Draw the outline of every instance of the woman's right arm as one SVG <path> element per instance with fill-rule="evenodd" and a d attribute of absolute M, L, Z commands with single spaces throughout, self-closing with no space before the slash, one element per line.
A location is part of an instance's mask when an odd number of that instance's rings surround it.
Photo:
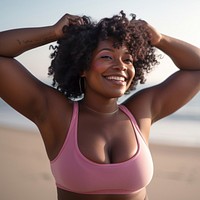
<path fill-rule="evenodd" d="M 26 51 L 55 41 L 63 37 L 63 32 L 62 30 L 64 26 L 68 26 L 70 24 L 82 24 L 83 22 L 82 18 L 81 18 L 77 16 L 66 14 L 55 24 L 51 26 L 41 27 L 16 29 L 0 32 L 0 56 L 7 57 L 14 57 L 19 55 Z"/>
<path fill-rule="evenodd" d="M 49 27 L 27 28 L 17 29 L 0 32 L 0 54 L 1 56 L 10 57 L 15 57 L 21 54 L 26 51 L 46 44 L 54 41 L 58 39 L 53 26 L 47 26 Z"/>
<path fill-rule="evenodd" d="M 67 121 L 70 121 L 71 117 L 72 108 L 71 104 L 68 104 L 66 98 L 60 93 L 36 79 L 23 65 L 13 58 L 14 57 L 26 51 L 57 40 L 63 37 L 63 27 L 72 24 L 79 24 L 83 23 L 82 18 L 65 14 L 55 25 L 38 28 L 32 28 L 18 29 L 5 31 L 0 33 L 0 97 L 12 107 L 24 116 L 31 120 L 39 129 L 45 145 L 47 153 L 50 159 L 53 159 L 57 153 L 60 145 L 65 137 L 66 129 L 68 125 Z M 39 59 L 40 58 L 33 58 L 33 63 L 35 59 Z"/>
<path fill-rule="evenodd" d="M 38 80 L 30 73 L 26 70 L 24 66 L 12 57 L 17 56 L 26 51 L 49 43 L 57 40 L 63 36 L 63 27 L 72 23 L 82 23 L 81 18 L 79 17 L 66 14 L 55 24 L 51 26 L 36 28 L 29 28 L 17 29 L 0 32 L 0 97 L 16 110 L 34 122 L 44 119 L 47 114 L 49 98 L 49 93 L 50 89 L 46 85 L 42 83 Z"/>

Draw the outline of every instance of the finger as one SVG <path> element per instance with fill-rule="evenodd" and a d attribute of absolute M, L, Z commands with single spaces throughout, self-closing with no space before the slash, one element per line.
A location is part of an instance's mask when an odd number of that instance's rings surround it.
<path fill-rule="evenodd" d="M 69 20 L 69 24 L 78 25 L 84 25 L 85 24 L 83 19 L 79 17 L 75 18 L 70 18 Z"/>
<path fill-rule="evenodd" d="M 81 18 L 79 17 L 76 22 L 78 25 L 84 25 L 85 23 L 83 19 L 84 18 Z"/>

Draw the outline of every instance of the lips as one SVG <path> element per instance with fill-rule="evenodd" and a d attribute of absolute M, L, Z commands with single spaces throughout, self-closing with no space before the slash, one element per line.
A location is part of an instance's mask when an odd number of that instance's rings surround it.
<path fill-rule="evenodd" d="M 114 84 L 124 86 L 126 85 L 127 78 L 125 76 L 119 75 L 121 76 L 117 75 L 111 75 L 109 76 L 104 76 L 104 78 L 108 81 L 112 82 Z"/>
<path fill-rule="evenodd" d="M 126 81 L 126 78 L 125 77 L 117 76 L 106 76 L 105 78 L 109 80 L 120 81 L 124 81 L 122 82 Z"/>

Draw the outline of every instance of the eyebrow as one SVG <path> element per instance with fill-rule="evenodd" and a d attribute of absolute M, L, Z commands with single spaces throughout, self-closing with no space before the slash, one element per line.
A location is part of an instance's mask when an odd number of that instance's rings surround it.
<path fill-rule="evenodd" d="M 97 54 L 100 53 L 100 52 L 106 50 L 104 51 L 109 51 L 114 52 L 114 49 L 108 48 L 103 48 L 99 50 L 98 49 Z M 126 54 L 132 55 L 127 51 L 125 51 L 125 55 Z"/>
<path fill-rule="evenodd" d="M 99 50 L 98 49 L 97 53 L 101 53 L 100 52 L 105 50 L 106 51 L 110 51 L 114 52 L 114 50 L 110 48 L 103 48 Z"/>

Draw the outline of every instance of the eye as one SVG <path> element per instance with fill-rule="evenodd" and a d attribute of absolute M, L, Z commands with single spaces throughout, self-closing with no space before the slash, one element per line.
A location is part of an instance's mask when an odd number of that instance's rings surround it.
<path fill-rule="evenodd" d="M 133 64 L 133 59 L 129 58 L 128 58 L 123 61 L 129 64 Z"/>
<path fill-rule="evenodd" d="M 109 60 L 112 60 L 112 57 L 108 55 L 104 55 L 102 56 L 101 57 L 101 58 Z"/>

